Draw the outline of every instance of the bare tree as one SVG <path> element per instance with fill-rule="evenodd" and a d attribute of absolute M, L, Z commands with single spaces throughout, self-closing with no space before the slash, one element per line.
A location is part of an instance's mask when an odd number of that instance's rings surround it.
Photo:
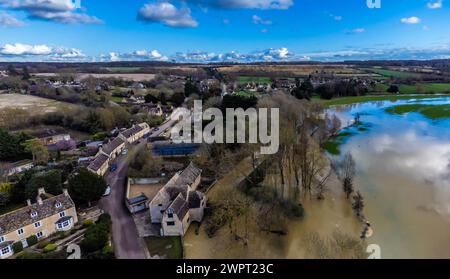
<path fill-rule="evenodd" d="M 345 194 L 346 194 L 347 199 L 349 199 L 354 190 L 353 185 L 353 180 L 355 173 L 355 162 L 351 154 L 352 153 L 346 153 L 342 162 L 341 167 L 341 173 L 340 173 L 343 185 L 343 189 Z"/>

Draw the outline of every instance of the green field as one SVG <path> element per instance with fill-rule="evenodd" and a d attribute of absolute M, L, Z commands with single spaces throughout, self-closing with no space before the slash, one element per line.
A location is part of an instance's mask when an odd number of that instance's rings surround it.
<path fill-rule="evenodd" d="M 363 70 L 365 70 L 370 71 L 377 74 L 385 77 L 402 78 L 417 78 L 421 76 L 420 74 L 416 73 L 400 71 L 391 70 L 383 69 L 379 69 L 371 68 L 367 69 L 367 68 Z"/>
<path fill-rule="evenodd" d="M 330 107 L 332 106 L 343 105 L 373 101 L 386 101 L 384 100 L 393 101 L 409 99 L 417 99 L 432 98 L 445 97 L 449 97 L 450 95 L 446 94 L 431 95 L 423 94 L 421 95 L 369 95 L 365 96 L 347 97 L 336 98 L 331 100 L 321 100 L 318 102 L 323 102 L 325 106 Z"/>
<path fill-rule="evenodd" d="M 354 133 L 353 132 L 345 131 L 346 132 L 342 132 L 335 136 L 329 139 L 326 143 L 322 144 L 322 148 L 332 155 L 339 155 L 341 151 L 340 150 L 340 146 L 350 137 L 354 135 Z"/>
<path fill-rule="evenodd" d="M 421 83 L 414 85 L 400 85 L 399 88 L 401 94 L 406 94 L 425 93 L 450 93 L 450 83 L 429 83 L 427 84 Z"/>
<path fill-rule="evenodd" d="M 261 77 L 243 76 L 239 76 L 239 83 L 251 83 L 249 82 L 262 83 L 271 84 L 272 82 L 271 78 L 267 77 Z"/>
<path fill-rule="evenodd" d="M 164 259 L 183 259 L 183 250 L 181 238 L 177 236 L 169 236 L 167 237 L 146 237 L 145 242 L 147 246 L 149 252 L 152 257 L 157 255 Z"/>
<path fill-rule="evenodd" d="M 450 118 L 450 105 L 436 105 L 416 104 L 409 104 L 405 105 L 401 105 L 388 108 L 385 109 L 388 113 L 402 115 L 408 113 L 414 112 L 419 113 L 428 118 L 434 120 L 446 118 Z"/>

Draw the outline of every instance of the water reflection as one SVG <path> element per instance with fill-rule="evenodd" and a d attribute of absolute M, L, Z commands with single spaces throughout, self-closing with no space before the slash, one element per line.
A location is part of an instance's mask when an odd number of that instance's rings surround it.
<path fill-rule="evenodd" d="M 450 120 L 432 121 L 417 113 L 410 113 L 406 115 L 392 115 L 383 110 L 389 106 L 411 103 L 436 104 L 450 104 L 450 98 L 432 99 L 369 103 L 343 107 L 335 111 L 345 124 L 360 112 L 362 122 L 373 124 L 370 130 L 352 137 L 341 147 L 342 153 L 351 152 L 358 165 L 357 185 L 366 196 L 367 204 L 367 215 L 375 227 L 374 240 L 384 247 L 385 257 L 417 257 L 421 258 L 432 257 L 450 257 Z"/>

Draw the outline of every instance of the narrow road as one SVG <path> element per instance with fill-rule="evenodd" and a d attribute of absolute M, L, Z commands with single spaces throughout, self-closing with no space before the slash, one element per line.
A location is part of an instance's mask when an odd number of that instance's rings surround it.
<path fill-rule="evenodd" d="M 131 214 L 125 206 L 126 179 L 126 175 L 128 167 L 128 157 L 132 156 L 144 148 L 147 141 L 146 139 L 141 139 L 138 145 L 130 145 L 128 155 L 121 155 L 114 161 L 118 169 L 114 172 L 108 172 L 105 178 L 107 183 L 111 188 L 111 194 L 101 199 L 98 206 L 111 215 L 113 241 L 117 259 L 146 259 L 146 247 L 143 246 L 143 242 L 138 235 L 137 229 Z M 176 122 L 171 120 L 164 123 L 155 131 L 150 133 L 150 137 L 156 137 L 161 135 Z"/>

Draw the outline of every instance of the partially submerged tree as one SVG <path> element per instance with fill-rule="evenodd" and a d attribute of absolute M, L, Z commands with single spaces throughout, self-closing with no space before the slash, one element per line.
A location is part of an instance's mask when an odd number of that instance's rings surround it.
<path fill-rule="evenodd" d="M 355 162 L 351 153 L 346 153 L 343 160 L 341 164 L 340 174 L 343 185 L 343 190 L 346 195 L 347 199 L 349 199 L 354 190 L 353 184 L 353 180 L 355 173 Z"/>
<path fill-rule="evenodd" d="M 364 218 L 363 214 L 364 206 L 364 199 L 360 191 L 357 191 L 355 195 L 353 196 L 353 200 L 352 207 L 357 217 L 361 219 L 362 221 Z"/>

